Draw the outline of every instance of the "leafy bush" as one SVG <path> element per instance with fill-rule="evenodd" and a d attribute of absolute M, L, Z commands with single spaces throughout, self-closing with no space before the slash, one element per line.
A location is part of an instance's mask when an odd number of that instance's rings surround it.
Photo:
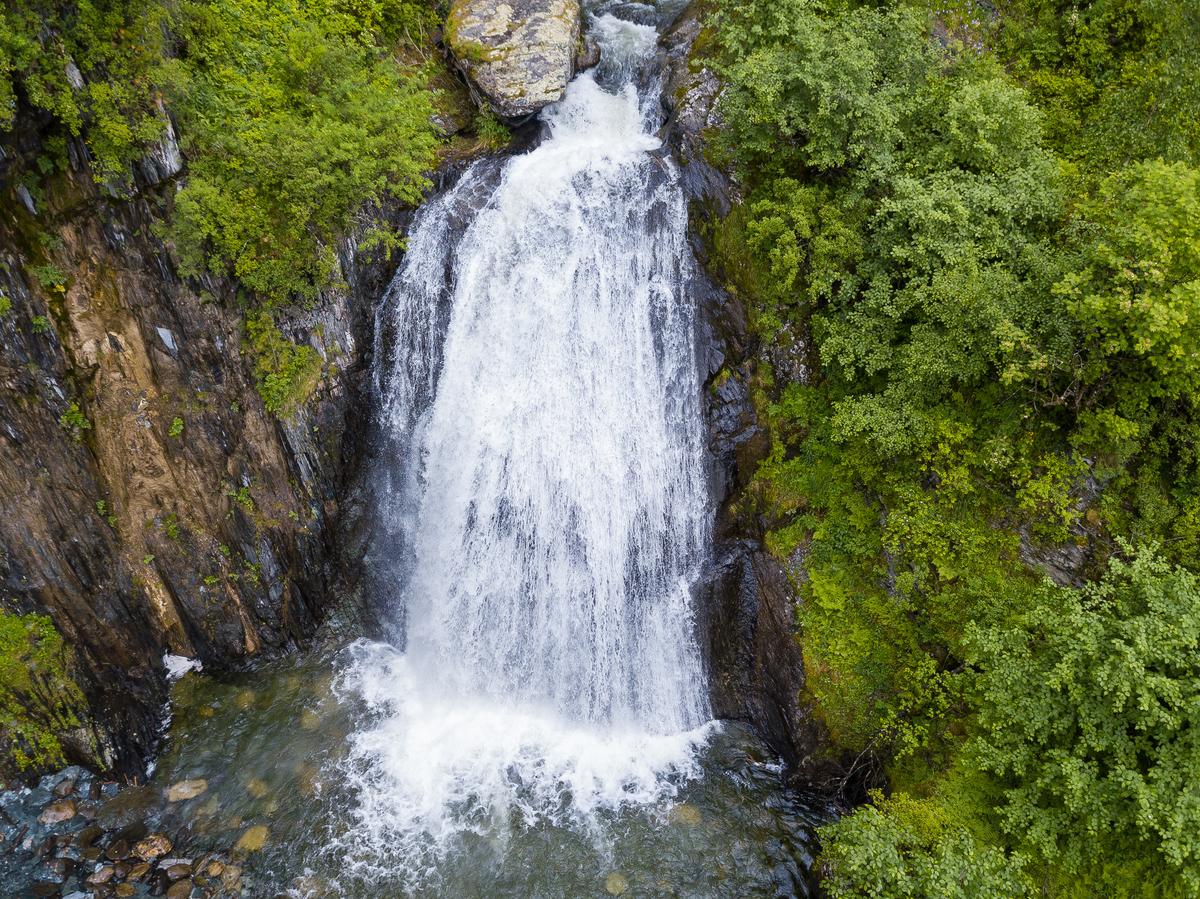
<path fill-rule="evenodd" d="M 72 401 L 59 419 L 61 426 L 70 432 L 77 442 L 82 441 L 84 432 L 92 428 L 92 424 L 80 407 L 78 401 Z"/>
<path fill-rule="evenodd" d="M 805 571 L 799 616 L 809 695 L 837 746 L 877 757 L 889 781 L 950 823 L 931 834 L 883 798 L 828 831 L 825 854 L 834 895 L 1019 895 L 1026 871 L 1047 895 L 1188 895 L 1191 860 L 1173 824 L 1194 827 L 1189 811 L 1136 781 L 1178 785 L 1195 776 L 1195 723 L 1178 717 L 1175 731 L 1094 698 L 1091 731 L 1070 730 L 1071 704 L 1053 678 L 1069 664 L 1080 683 L 1098 684 L 1087 633 L 1120 627 L 1083 617 L 1149 578 L 1147 561 L 1121 562 L 1119 540 L 1160 542 L 1167 560 L 1200 568 L 1200 473 L 1196 317 L 1200 304 L 1196 122 L 1200 120 L 1200 22 L 1191 5 L 1142 0 L 1011 0 L 998 4 L 749 0 L 718 4 L 714 66 L 726 82 L 718 156 L 737 168 L 746 200 L 713 229 L 712 245 L 731 286 L 746 298 L 758 337 L 768 344 L 811 334 L 813 383 L 791 384 L 761 364 L 756 385 L 773 443 L 741 505 L 766 525 L 768 547 L 783 559 L 802 551 Z M 1089 548 L 1073 578 L 1095 578 L 1112 559 L 1107 579 L 1081 592 L 1045 585 L 1027 565 L 1043 545 Z M 1195 656 L 1179 593 L 1171 603 L 1144 602 L 1137 627 L 1161 637 L 1171 656 Z M 1166 674 L 1166 655 L 1145 662 L 1173 697 L 1186 699 L 1187 662 Z M 1160 730 L 1171 745 L 1097 744 L 1097 732 L 1138 733 Z M 1023 672 L 994 642 L 1033 625 Z M 989 786 L 956 798 L 948 787 L 962 764 Z M 1110 802 L 1097 778 L 1124 765 L 1125 798 Z M 1020 716 L 1047 733 L 1035 739 L 1017 725 Z"/>
<path fill-rule="evenodd" d="M 963 825 L 950 819 L 935 803 L 917 801 L 901 793 L 886 800 L 876 793 L 873 804 L 862 807 L 851 816 L 822 829 L 821 834 L 828 847 L 823 856 L 825 871 L 823 885 L 833 899 L 884 897 L 891 899 L 1013 899 L 1033 895 L 1032 885 L 1022 870 L 1020 860 L 1007 857 L 1004 852 L 980 843 Z"/>
<path fill-rule="evenodd" d="M 12 128 L 18 93 L 36 107 L 50 113 L 64 133 L 85 136 L 99 180 L 124 175 L 126 164 L 141 148 L 161 135 L 165 121 L 158 109 L 151 84 L 163 50 L 163 9 L 158 2 L 141 3 L 130 0 L 74 0 L 70 2 L 11 0 L 0 11 L 0 131 Z"/>
<path fill-rule="evenodd" d="M 270 305 L 309 298 L 333 280 L 338 268 L 333 244 L 350 227 L 356 210 L 390 195 L 410 203 L 420 200 L 436 145 L 430 95 L 419 72 L 404 70 L 376 39 L 375 28 L 385 28 L 391 8 L 409 9 L 404 4 L 289 1 L 266 6 L 246 0 L 191 0 L 181 3 L 174 22 L 181 56 L 163 67 L 169 96 L 181 121 L 184 147 L 190 161 L 188 182 L 177 196 L 172 231 L 187 271 L 231 272 Z"/>
<path fill-rule="evenodd" d="M 1200 893 L 1200 808 L 1194 796 L 1200 773 L 1200 585 L 1195 574 L 1168 565 L 1151 550 L 1143 549 L 1126 562 L 1115 558 L 1103 580 L 1080 591 L 1048 590 L 1008 625 L 969 628 L 968 642 L 980 668 L 980 733 L 974 748 L 981 767 L 998 775 L 1005 788 L 1000 814 L 1004 829 L 1017 844 L 1074 874 L 1111 857 L 1136 858 L 1158 851 L 1162 867 L 1179 878 L 1178 895 Z"/>
<path fill-rule="evenodd" d="M 254 369 L 258 382 L 259 392 L 268 411 L 283 416 L 290 415 L 310 396 L 319 382 L 321 371 L 321 359 L 316 350 L 307 344 L 297 345 L 282 334 L 269 313 L 261 312 L 248 317 L 246 321 L 248 345 L 254 355 Z"/>

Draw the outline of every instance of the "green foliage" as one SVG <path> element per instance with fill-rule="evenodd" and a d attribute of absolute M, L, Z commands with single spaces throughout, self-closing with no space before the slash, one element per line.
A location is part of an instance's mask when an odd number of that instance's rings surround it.
<path fill-rule="evenodd" d="M 52 326 L 48 318 L 42 315 L 36 315 L 31 320 L 31 329 L 33 333 L 39 335 L 48 333 L 52 330 Z"/>
<path fill-rule="evenodd" d="M 163 51 L 163 10 L 157 2 L 141 3 L 130 0 L 83 0 L 39 2 L 32 0 L 10 0 L 0 11 L 0 130 L 11 129 L 18 97 L 49 113 L 64 134 L 84 135 L 99 180 L 123 175 L 128 161 L 163 132 L 164 120 L 157 108 L 152 88 L 153 74 Z M 76 72 L 82 86 L 71 83 Z"/>
<path fill-rule="evenodd" d="M 980 843 L 959 823 L 950 819 L 936 803 L 919 801 L 900 793 L 886 799 L 875 793 L 874 804 L 862 807 L 852 815 L 820 831 L 829 848 L 823 855 L 825 870 L 823 885 L 833 899 L 884 897 L 888 899 L 1011 899 L 1032 895 L 1032 885 L 1022 870 L 1020 860 L 1007 857 L 1004 852 Z"/>
<path fill-rule="evenodd" d="M 234 490 L 229 490 L 228 495 L 233 499 L 248 513 L 253 513 L 255 507 L 249 486 L 241 486 Z M 227 546 L 222 545 L 221 552 L 226 558 L 230 558 L 230 552 Z"/>
<path fill-rule="evenodd" d="M 30 273 L 40 286 L 44 289 L 51 289 L 60 290 L 66 286 L 66 274 L 53 262 L 31 268 Z"/>
<path fill-rule="evenodd" d="M 0 612 L 0 738 L 4 746 L 3 767 L 8 769 L 51 768 L 65 763 L 59 734 L 79 725 L 79 716 L 85 707 L 83 695 L 69 674 L 70 655 L 49 617 Z"/>
<path fill-rule="evenodd" d="M 78 443 L 82 441 L 84 432 L 92 428 L 92 424 L 80 407 L 77 401 L 72 401 L 59 419 L 60 425 L 69 432 Z"/>
<path fill-rule="evenodd" d="M 1183 164 L 1154 161 L 1134 165 L 1105 180 L 1084 211 L 1099 234 L 1086 248 L 1082 266 L 1057 285 L 1056 293 L 1064 299 L 1083 331 L 1088 348 L 1086 367 L 1078 374 L 1086 390 L 1115 372 L 1121 381 L 1107 390 L 1128 407 L 1159 401 L 1173 401 L 1200 391 L 1200 170 Z"/>
<path fill-rule="evenodd" d="M 486 148 L 493 151 L 503 149 L 510 141 L 512 136 L 509 130 L 489 108 L 485 108 L 477 113 L 474 125 L 477 137 Z"/>
<path fill-rule="evenodd" d="M 110 527 L 116 527 L 118 521 L 117 517 L 109 508 L 105 500 L 99 500 L 95 503 L 95 507 L 99 515 L 104 518 Z"/>
<path fill-rule="evenodd" d="M 1004 0 L 998 4 L 997 26 L 993 41 L 997 51 L 1046 111 L 1048 135 L 1067 157 L 1095 171 L 1110 170 L 1139 159 L 1162 158 L 1196 164 L 1200 159 L 1200 50 L 1200 9 L 1193 3 L 1170 0 L 1093 0 L 1084 4 L 1065 0 Z"/>
<path fill-rule="evenodd" d="M 1103 580 L 1080 591 L 1047 590 L 1008 625 L 971 628 L 967 638 L 980 669 L 980 734 L 974 747 L 981 767 L 998 775 L 1005 787 L 1000 814 L 1004 829 L 1016 843 L 1071 873 L 1078 873 L 1108 857 L 1138 858 L 1157 850 L 1162 868 L 1179 878 L 1178 895 L 1200 893 L 1200 808 L 1194 796 L 1200 773 L 1200 584 L 1195 574 L 1168 565 L 1146 548 L 1127 562 L 1115 559 Z"/>
<path fill-rule="evenodd" d="M 12 301 L 8 296 L 0 295 L 0 319 L 8 315 L 12 308 Z"/>
<path fill-rule="evenodd" d="M 183 434 L 184 428 L 184 420 L 180 417 L 174 417 L 168 430 L 168 436 L 171 438 L 178 438 Z"/>
<path fill-rule="evenodd" d="M 269 313 L 261 312 L 246 318 L 247 343 L 254 356 L 254 369 L 258 382 L 259 392 L 268 411 L 284 417 L 292 414 L 314 391 L 319 381 L 322 367 L 321 358 L 313 347 L 294 343 L 282 334 Z"/>
<path fill-rule="evenodd" d="M 1196 776 L 1196 724 L 1171 702 L 1189 703 L 1187 658 L 1196 655 L 1185 605 L 1192 577 L 1162 561 L 1113 562 L 1105 580 L 1080 592 L 1046 585 L 1025 562 L 1038 547 L 1085 543 L 1093 552 L 1081 579 L 1101 573 L 1122 539 L 1160 543 L 1166 560 L 1200 568 L 1200 427 L 1193 398 L 1200 389 L 1200 168 L 1196 160 L 1200 38 L 1195 5 L 1142 0 L 1010 0 L 996 4 L 750 0 L 718 4 L 714 66 L 725 81 L 718 157 L 737 168 L 746 199 L 711 233 L 711 246 L 731 289 L 745 297 L 757 335 L 768 344 L 810 335 L 813 384 L 792 384 L 759 369 L 759 402 L 771 431 L 772 447 L 740 505 L 765 524 L 771 552 L 804 566 L 799 622 L 810 698 L 838 747 L 874 756 L 913 799 L 879 799 L 826 832 L 830 892 L 846 896 L 1024 895 L 1032 876 L 1047 895 L 1187 895 L 1197 887 L 1182 832 L 1196 827 L 1186 803 L 1170 805 Z M 1164 652 L 1132 660 L 1122 684 L 1098 670 L 1124 632 L 1133 646 L 1160 639 Z M 1093 693 L 1094 715 L 1079 719 L 1080 692 L 1063 693 L 1059 674 Z M 1113 611 L 1117 594 L 1143 597 L 1139 612 Z M 1005 655 L 1026 632 L 1028 657 Z M 1145 703 L 1114 705 L 1121 689 Z M 1175 708 L 1171 727 L 1150 719 Z M 1151 603 L 1153 590 L 1176 598 Z M 982 777 L 967 791 L 949 788 Z"/>
<path fill-rule="evenodd" d="M 187 272 L 229 271 L 270 304 L 309 298 L 332 281 L 338 269 L 333 243 L 350 227 L 357 209 L 391 195 L 409 203 L 420 200 L 436 146 L 430 95 L 419 72 L 404 70 L 376 36 L 421 20 L 411 5 L 385 2 L 284 2 L 266 5 L 248 0 L 185 0 L 174 19 L 182 56 L 165 64 L 164 80 L 182 126 L 184 146 L 190 160 L 189 180 L 177 197 L 172 231 Z"/>

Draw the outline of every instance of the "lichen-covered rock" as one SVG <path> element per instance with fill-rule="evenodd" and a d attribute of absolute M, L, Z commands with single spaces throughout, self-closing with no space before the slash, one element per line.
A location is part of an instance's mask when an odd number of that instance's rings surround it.
<path fill-rule="evenodd" d="M 561 98 L 574 72 L 576 55 L 580 48 L 581 8 L 579 0 L 453 0 L 445 30 L 445 41 L 458 64 L 477 89 L 500 116 L 510 120 L 524 117 Z"/>

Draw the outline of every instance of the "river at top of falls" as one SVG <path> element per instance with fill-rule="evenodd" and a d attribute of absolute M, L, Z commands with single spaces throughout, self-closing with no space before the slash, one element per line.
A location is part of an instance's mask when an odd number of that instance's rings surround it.
<path fill-rule="evenodd" d="M 354 646 L 341 685 L 376 713 L 370 725 L 353 734 L 347 770 L 357 786 L 356 818 L 337 848 L 365 869 L 409 866 L 418 877 L 465 832 L 495 827 L 515 813 L 527 826 L 543 821 L 590 826 L 598 813 L 671 796 L 681 780 L 698 774 L 694 753 L 709 735 L 707 693 L 689 593 L 705 556 L 711 517 L 706 487 L 693 309 L 685 290 L 690 265 L 685 204 L 671 161 L 657 154 L 658 86 L 651 68 L 657 42 L 656 29 L 606 15 L 594 19 L 591 32 L 602 49 L 601 66 L 572 80 L 563 99 L 541 114 L 546 136 L 535 148 L 506 162 L 494 187 L 448 255 L 447 230 L 463 193 L 476 190 L 484 167 L 467 170 L 453 189 L 427 206 L 415 222 L 406 259 L 385 299 L 383 314 L 395 317 L 397 343 L 380 378 L 385 424 L 397 453 L 382 464 L 396 468 L 380 508 L 405 546 L 394 586 L 404 648 L 364 641 Z"/>

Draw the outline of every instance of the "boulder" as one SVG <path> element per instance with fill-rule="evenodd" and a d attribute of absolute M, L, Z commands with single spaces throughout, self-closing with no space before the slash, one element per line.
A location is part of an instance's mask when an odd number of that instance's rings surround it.
<path fill-rule="evenodd" d="M 461 70 L 498 115 L 511 121 L 524 118 L 561 98 L 574 72 L 576 55 L 580 49 L 581 7 L 579 0 L 453 0 L 445 29 L 445 42 Z"/>

